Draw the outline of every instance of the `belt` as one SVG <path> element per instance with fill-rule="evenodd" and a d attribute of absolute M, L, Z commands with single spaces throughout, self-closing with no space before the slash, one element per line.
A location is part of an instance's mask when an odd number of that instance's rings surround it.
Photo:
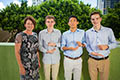
<path fill-rule="evenodd" d="M 96 58 L 89 55 L 89 57 L 94 59 L 97 60 L 105 60 L 105 59 L 109 58 L 109 56 L 102 58 Z"/>
<path fill-rule="evenodd" d="M 79 59 L 82 55 L 81 55 L 78 57 L 73 58 L 65 55 L 64 56 L 70 59 L 75 60 Z"/>

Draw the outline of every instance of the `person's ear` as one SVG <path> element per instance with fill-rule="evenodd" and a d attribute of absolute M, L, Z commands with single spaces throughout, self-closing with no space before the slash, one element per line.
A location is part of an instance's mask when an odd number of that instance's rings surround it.
<path fill-rule="evenodd" d="M 100 17 L 101 22 L 102 20 L 102 18 Z"/>
<path fill-rule="evenodd" d="M 55 24 L 56 24 L 55 20 L 54 23 Z"/>

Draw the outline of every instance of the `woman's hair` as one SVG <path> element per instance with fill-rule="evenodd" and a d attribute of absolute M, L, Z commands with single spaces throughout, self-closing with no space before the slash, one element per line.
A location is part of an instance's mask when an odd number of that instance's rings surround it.
<path fill-rule="evenodd" d="M 24 26 L 26 24 L 27 20 L 31 20 L 34 25 L 35 28 L 36 23 L 35 19 L 31 16 L 27 16 L 24 20 Z"/>

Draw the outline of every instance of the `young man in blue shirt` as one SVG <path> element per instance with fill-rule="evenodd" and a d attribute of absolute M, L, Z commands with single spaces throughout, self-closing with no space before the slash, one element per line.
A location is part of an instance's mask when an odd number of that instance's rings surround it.
<path fill-rule="evenodd" d="M 116 42 L 115 37 L 113 33 L 112 29 L 105 27 L 104 28 L 101 24 L 102 19 L 99 12 L 92 12 L 90 16 L 92 24 L 93 24 L 93 27 L 90 29 L 86 31 L 86 38 L 87 50 L 89 53 L 89 58 L 88 62 L 89 72 L 91 80 L 97 80 L 97 76 L 99 72 L 100 78 L 100 80 L 108 80 L 109 76 L 109 66 L 110 64 L 109 59 L 110 49 L 115 48 L 116 46 Z"/>
<path fill-rule="evenodd" d="M 43 59 L 42 59 L 44 66 L 45 80 L 50 80 L 50 74 L 52 71 L 52 80 L 57 80 L 58 75 L 59 71 L 60 57 L 60 51 L 59 51 L 61 36 L 61 32 L 57 29 L 54 28 L 55 22 L 55 17 L 51 15 L 47 15 L 49 16 L 46 16 L 45 21 L 45 23 L 47 27 L 47 29 L 45 29 L 39 32 L 39 43 L 40 49 L 43 53 Z"/>
<path fill-rule="evenodd" d="M 80 80 L 81 76 L 82 66 L 82 59 L 81 57 L 83 52 L 82 48 L 84 45 L 83 46 L 84 40 L 84 30 L 78 29 L 77 26 L 79 22 L 78 21 L 77 17 L 75 16 L 70 16 L 69 19 L 68 25 L 70 26 L 70 30 L 67 31 L 63 33 L 62 38 L 61 48 L 64 52 L 64 68 L 65 76 L 65 80 L 71 80 L 72 78 L 72 72 L 73 74 L 73 79 L 76 80 Z"/>

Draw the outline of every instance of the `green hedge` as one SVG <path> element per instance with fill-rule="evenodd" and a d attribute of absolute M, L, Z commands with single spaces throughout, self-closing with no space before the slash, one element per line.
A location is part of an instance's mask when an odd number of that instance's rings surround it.
<path fill-rule="evenodd" d="M 39 5 L 35 6 L 31 6 L 29 7 L 27 6 L 27 2 L 22 2 L 21 7 L 20 7 L 17 5 L 12 3 L 4 9 L 2 10 L 0 10 L 0 19 L 1 23 L 0 24 L 0 28 L 4 29 L 5 30 L 11 31 L 16 29 L 19 32 L 23 30 L 24 30 L 24 24 L 23 26 L 24 18 L 29 15 L 33 16 L 36 20 L 37 24 L 35 28 L 35 32 L 39 32 L 39 31 L 44 29 L 46 28 L 45 23 L 45 18 L 47 15 L 51 15 L 55 16 L 56 20 L 56 24 L 55 27 L 63 32 L 67 30 L 68 28 L 69 30 L 68 21 L 69 16 L 74 15 L 76 15 L 78 18 L 80 23 L 78 24 L 78 28 L 81 28 L 86 30 L 90 28 L 91 27 L 92 27 L 90 20 L 89 14 L 93 11 L 97 9 L 93 8 L 90 8 L 90 5 L 86 5 L 82 2 L 76 2 L 79 0 L 58 0 L 60 1 L 54 0 L 49 0 L 44 2 Z"/>

